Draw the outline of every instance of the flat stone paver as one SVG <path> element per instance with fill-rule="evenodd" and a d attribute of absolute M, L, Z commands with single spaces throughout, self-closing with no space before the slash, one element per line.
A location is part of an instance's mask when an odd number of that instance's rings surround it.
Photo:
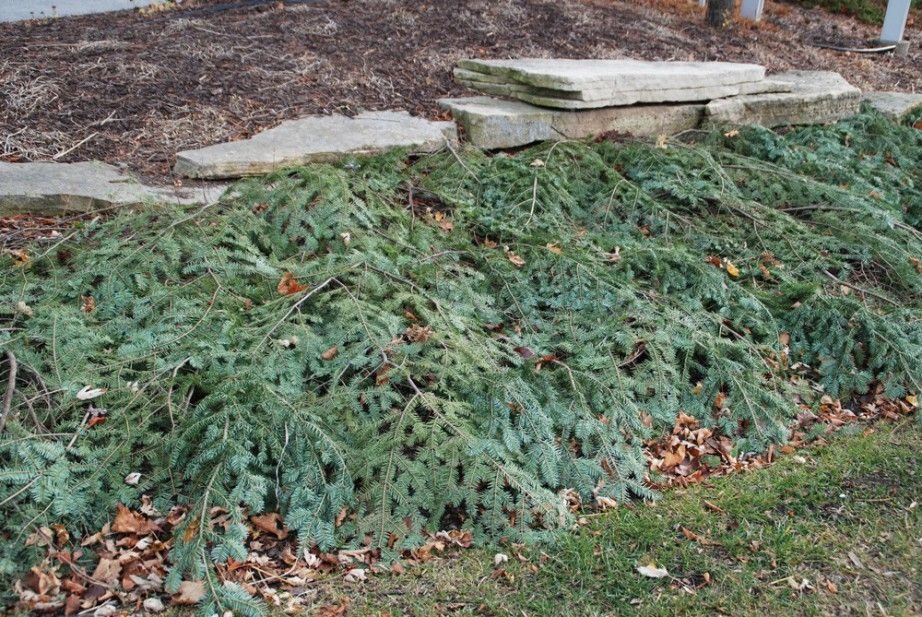
<path fill-rule="evenodd" d="M 328 116 L 313 116 L 287 121 L 274 128 L 258 133 L 251 138 L 178 153 L 175 168 L 177 174 L 192 178 L 215 179 L 262 175 L 284 168 L 315 162 L 332 161 L 348 155 L 373 154 L 396 148 L 411 148 L 420 152 L 430 152 L 438 150 L 457 139 L 455 125 L 450 122 L 434 121 L 410 116 L 406 111 L 365 112 L 353 118 L 338 115 Z"/>
<path fill-rule="evenodd" d="M 850 84 L 838 73 L 826 71 L 790 71 L 771 76 L 776 80 L 787 82 L 791 85 L 791 92 L 746 95 L 714 100 L 705 106 L 704 128 L 728 125 L 758 125 L 769 127 L 831 123 L 858 114 L 860 106 L 861 91 Z"/>
<path fill-rule="evenodd" d="M 918 94 L 897 92 L 868 92 L 863 95 L 862 101 L 867 103 L 887 117 L 899 121 L 912 112 L 918 109 L 922 108 L 922 94 Z"/>
<path fill-rule="evenodd" d="M 86 212 L 102 208 L 157 203 L 179 205 L 215 203 L 225 190 L 225 185 L 196 188 L 152 187 L 141 183 L 119 168 L 97 161 L 72 163 L 42 162 L 12 163 L 0 162 L 0 214 L 24 213 L 45 213 L 50 214 Z"/>
<path fill-rule="evenodd" d="M 458 62 L 459 67 L 467 70 L 506 77 L 512 81 L 548 89 L 577 91 L 589 88 L 610 88 L 614 91 L 632 91 L 693 88 L 729 85 L 760 81 L 765 77 L 765 68 L 759 65 L 722 62 L 660 62 L 625 59 L 549 59 L 527 58 L 523 59 L 493 59 L 489 60 L 463 59 Z"/>
<path fill-rule="evenodd" d="M 545 140 L 580 139 L 612 131 L 644 136 L 669 135 L 697 127 L 703 117 L 704 104 L 628 106 L 572 111 L 543 108 L 519 101 L 504 100 L 486 96 L 442 99 L 438 103 L 448 110 L 463 129 L 466 140 L 479 147 L 486 149 L 511 148 Z"/>

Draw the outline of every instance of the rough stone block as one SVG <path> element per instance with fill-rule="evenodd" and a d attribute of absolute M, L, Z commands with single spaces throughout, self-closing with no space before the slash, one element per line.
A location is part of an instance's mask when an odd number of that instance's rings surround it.
<path fill-rule="evenodd" d="M 408 147 L 423 152 L 433 152 L 456 140 L 455 125 L 449 122 L 437 122 L 410 116 L 406 111 L 365 112 L 353 118 L 342 116 L 312 116 L 284 122 L 276 127 L 257 134 L 249 139 L 218 144 L 200 149 L 178 153 L 175 168 L 177 174 L 194 178 L 231 178 L 266 174 L 282 168 L 315 162 L 335 160 L 347 155 L 372 154 L 396 148 Z"/>
<path fill-rule="evenodd" d="M 663 134 L 672 134 L 698 126 L 705 106 L 692 104 L 680 105 L 651 105 L 627 107 L 614 107 L 577 111 L 567 111 L 543 108 L 521 102 L 479 96 L 466 98 L 442 99 L 440 105 L 449 110 L 464 132 L 465 138 L 471 143 L 484 149 L 511 148 L 543 140 L 564 139 L 580 139 L 612 131 L 627 133 L 639 136 L 657 136 Z"/>
<path fill-rule="evenodd" d="M 897 92 L 869 92 L 864 94 L 862 100 L 884 115 L 894 120 L 900 120 L 912 112 L 922 107 L 922 94 L 918 94 Z"/>
<path fill-rule="evenodd" d="M 767 127 L 794 125 L 831 123 L 858 114 L 862 94 L 859 89 L 851 85 L 838 73 L 823 71 L 791 71 L 772 76 L 777 80 L 787 82 L 791 85 L 791 91 L 786 93 L 755 94 L 714 100 L 705 106 L 704 128 L 728 125 L 759 125 Z"/>

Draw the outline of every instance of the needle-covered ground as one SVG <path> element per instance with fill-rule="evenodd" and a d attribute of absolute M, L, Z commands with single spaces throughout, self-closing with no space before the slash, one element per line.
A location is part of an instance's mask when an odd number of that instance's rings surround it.
<path fill-rule="evenodd" d="M 34 529 L 64 529 L 57 541 L 78 544 L 102 528 L 119 504 L 171 514 L 170 563 L 133 564 L 131 572 L 152 585 L 149 568 L 171 593 L 184 581 L 201 587 L 204 610 L 259 611 L 240 586 L 220 584 L 222 575 L 248 559 L 251 518 L 311 550 L 355 549 L 385 562 L 421 545 L 436 529 L 466 529 L 475 542 L 552 540 L 574 523 L 572 508 L 651 496 L 652 472 L 643 447 L 691 416 L 718 445 L 701 466 L 744 460 L 785 438 L 799 414 L 871 392 L 914 406 L 922 378 L 922 131 L 868 112 L 839 125 L 776 133 L 756 128 L 709 135 L 697 144 L 557 143 L 504 155 L 449 151 L 410 161 L 402 154 L 303 168 L 240 184 L 220 205 L 186 211 L 151 207 L 84 224 L 77 236 L 49 247 L 0 256 L 0 343 L 3 347 L 4 423 L 0 451 L 1 573 L 11 581 L 47 551 Z M 65 556 L 97 586 L 96 551 Z M 101 588 L 116 598 L 124 577 Z"/>

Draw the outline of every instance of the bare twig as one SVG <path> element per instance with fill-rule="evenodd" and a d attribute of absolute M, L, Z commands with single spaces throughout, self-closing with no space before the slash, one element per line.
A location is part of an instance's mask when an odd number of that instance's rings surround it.
<path fill-rule="evenodd" d="M 52 156 L 52 160 L 57 160 L 65 156 L 71 152 L 77 149 L 98 135 L 98 132 L 93 132 L 85 138 L 76 144 L 71 147 Z"/>
<path fill-rule="evenodd" d="M 301 304 L 335 280 L 334 277 L 330 277 L 323 282 L 306 293 L 296 302 L 294 303 L 281 319 L 273 326 L 256 347 L 257 350 L 266 343 L 277 328 L 281 326 L 287 319 Z"/>
<path fill-rule="evenodd" d="M 6 354 L 9 366 L 9 373 L 6 392 L 4 396 L 3 403 L 2 412 L 0 412 L 0 435 L 2 435 L 6 422 L 11 410 L 12 401 L 16 383 L 18 365 L 15 356 L 12 351 L 7 350 Z"/>
<path fill-rule="evenodd" d="M 827 270 L 823 270 L 824 274 L 836 282 L 844 286 L 852 289 L 860 293 L 869 295 L 887 303 L 893 306 L 900 307 L 898 303 L 887 297 L 847 282 L 837 277 Z"/>

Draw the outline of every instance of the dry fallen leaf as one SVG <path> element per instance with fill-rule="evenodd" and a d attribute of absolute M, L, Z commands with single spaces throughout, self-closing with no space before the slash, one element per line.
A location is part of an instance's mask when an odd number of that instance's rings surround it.
<path fill-rule="evenodd" d="M 204 597 L 205 591 L 204 581 L 181 581 L 177 594 L 172 597 L 172 603 L 180 605 L 192 605 L 196 604 Z"/>
<path fill-rule="evenodd" d="M 496 553 L 494 557 L 494 565 L 498 567 L 502 564 L 508 562 L 509 558 L 507 554 L 501 553 Z"/>
<path fill-rule="evenodd" d="M 654 563 L 649 565 L 637 566 L 637 571 L 643 576 L 651 578 L 662 578 L 670 576 L 668 572 L 665 568 L 656 567 Z"/>
<path fill-rule="evenodd" d="M 112 584 L 118 582 L 122 567 L 117 559 L 101 558 L 92 574 L 92 578 L 106 584 Z"/>
<path fill-rule="evenodd" d="M 507 248 L 506 248 L 505 252 L 506 256 L 509 261 L 514 265 L 519 268 L 523 267 L 526 263 L 523 258 Z"/>
<path fill-rule="evenodd" d="M 115 533 L 128 533 L 141 535 L 145 535 L 153 532 L 158 529 L 156 525 L 139 513 L 133 511 L 119 503 L 116 507 L 116 516 L 111 528 Z"/>
<path fill-rule="evenodd" d="M 81 302 L 82 300 L 81 309 L 86 314 L 93 312 L 96 308 L 96 302 L 93 296 L 89 295 L 87 296 L 81 296 Z"/>
<path fill-rule="evenodd" d="M 731 262 L 727 260 L 725 268 L 727 272 L 732 278 L 736 278 L 740 276 L 740 270 Z"/>
<path fill-rule="evenodd" d="M 332 360 L 338 353 L 338 347 L 334 345 L 325 351 L 321 355 L 322 359 L 326 361 Z"/>
<path fill-rule="evenodd" d="M 282 295 L 290 295 L 302 292 L 307 289 L 307 286 L 300 284 L 291 273 L 286 271 L 283 275 L 277 286 L 278 293 Z"/>
<path fill-rule="evenodd" d="M 545 248 L 554 254 L 559 255 L 563 252 L 561 247 L 559 243 L 547 243 Z"/>
<path fill-rule="evenodd" d="M 91 400 L 97 398 L 103 394 L 108 390 L 105 388 L 94 388 L 91 386 L 84 386 L 76 395 L 77 400 Z"/>
<path fill-rule="evenodd" d="M 348 583 L 354 583 L 361 582 L 367 580 L 367 571 L 362 568 L 351 568 L 345 575 L 343 580 Z"/>
<path fill-rule="evenodd" d="M 347 613 L 350 603 L 350 599 L 344 596 L 338 604 L 328 605 L 320 607 L 316 613 L 316 617 L 344 617 Z"/>
<path fill-rule="evenodd" d="M 254 526 L 260 530 L 274 535 L 280 540 L 287 538 L 288 532 L 285 528 L 281 516 L 277 513 L 273 512 L 260 515 L 251 516 L 250 519 Z"/>

